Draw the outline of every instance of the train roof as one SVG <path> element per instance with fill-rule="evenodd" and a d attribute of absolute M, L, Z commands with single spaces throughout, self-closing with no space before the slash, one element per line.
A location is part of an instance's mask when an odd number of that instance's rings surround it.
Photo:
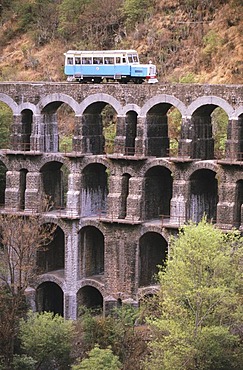
<path fill-rule="evenodd" d="M 133 49 L 127 49 L 125 50 L 88 50 L 90 51 L 84 50 L 69 50 L 63 55 L 72 54 L 107 54 L 114 54 L 131 53 L 137 53 L 137 51 Z"/>

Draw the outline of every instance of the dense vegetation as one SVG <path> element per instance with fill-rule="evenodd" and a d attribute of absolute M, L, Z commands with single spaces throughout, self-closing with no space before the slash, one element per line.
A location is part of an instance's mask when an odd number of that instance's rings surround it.
<path fill-rule="evenodd" d="M 243 5 L 241 0 L 156 0 L 104 0 L 101 7 L 99 0 L 2 0 L 0 10 L 1 32 L 0 44 L 2 52 L 0 63 L 0 75 L 2 80 L 63 80 L 63 53 L 69 49 L 107 49 L 136 48 L 140 54 L 142 63 L 151 59 L 158 67 L 160 81 L 177 82 L 238 83 L 243 82 L 243 67 L 242 62 L 243 54 L 241 38 L 243 31 L 242 13 Z"/>

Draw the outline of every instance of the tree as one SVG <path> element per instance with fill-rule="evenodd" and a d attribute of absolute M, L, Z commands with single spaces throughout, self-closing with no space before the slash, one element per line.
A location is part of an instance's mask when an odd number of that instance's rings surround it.
<path fill-rule="evenodd" d="M 80 363 L 80 364 L 72 366 L 72 370 L 118 370 L 122 368 L 122 365 L 119 360 L 118 356 L 114 355 L 111 349 L 110 348 L 102 349 L 97 345 L 89 352 L 89 356 L 87 359 L 83 359 Z"/>
<path fill-rule="evenodd" d="M 172 370 L 239 370 L 243 370 L 242 325 L 243 319 L 242 298 L 243 288 L 242 284 L 243 264 L 243 240 L 239 233 L 233 231 L 227 234 L 219 230 L 204 219 L 197 225 L 192 223 L 183 227 L 180 231 L 178 238 L 172 239 L 169 258 L 166 267 L 158 273 L 160 287 L 156 316 L 153 312 L 148 320 L 153 329 L 154 337 L 151 343 L 151 357 L 147 360 L 145 368 L 151 370 L 155 369 Z"/>
<path fill-rule="evenodd" d="M 52 224 L 42 224 L 41 216 L 22 216 L 6 214 L 7 215 L 0 215 L 0 359 L 5 365 L 6 369 L 10 368 L 13 357 L 14 349 L 14 344 L 17 333 L 18 322 L 20 317 L 24 315 L 27 309 L 25 297 L 25 291 L 36 276 L 36 253 L 38 249 L 43 248 L 49 244 L 53 237 L 56 226 Z"/>
<path fill-rule="evenodd" d="M 36 370 L 61 369 L 66 370 L 70 363 L 70 359 L 71 341 L 73 333 L 73 324 L 71 320 L 66 320 L 59 315 L 55 315 L 51 312 L 37 313 L 30 312 L 26 320 L 21 319 L 20 324 L 19 338 L 20 338 L 22 348 L 27 355 L 31 357 L 37 362 L 36 366 Z"/>

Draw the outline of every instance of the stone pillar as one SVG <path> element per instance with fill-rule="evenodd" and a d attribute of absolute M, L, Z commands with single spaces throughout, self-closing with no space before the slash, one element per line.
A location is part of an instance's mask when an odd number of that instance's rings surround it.
<path fill-rule="evenodd" d="M 67 201 L 66 212 L 71 215 L 79 215 L 81 208 L 80 200 L 81 194 L 80 190 L 81 188 L 81 174 L 77 173 L 70 173 L 68 177 L 68 184 Z"/>
<path fill-rule="evenodd" d="M 133 177 L 129 179 L 129 193 L 127 199 L 126 220 L 130 220 L 135 221 L 141 220 L 142 216 L 142 198 L 144 183 L 144 179 L 141 177 Z"/>
<path fill-rule="evenodd" d="M 69 292 L 64 292 L 64 318 L 67 319 L 76 320 L 77 318 L 77 299 L 76 294 L 72 294 Z"/>
<path fill-rule="evenodd" d="M 170 218 L 171 222 L 176 224 L 180 226 L 180 225 L 184 224 L 187 220 L 187 215 L 188 211 L 187 210 L 189 198 L 189 192 L 190 182 L 183 179 L 174 179 L 173 184 L 173 196 L 171 200 L 170 207 Z"/>
<path fill-rule="evenodd" d="M 226 144 L 226 150 L 225 157 L 226 159 L 231 161 L 242 160 L 243 158 L 243 141 L 242 134 L 241 134 L 243 131 L 242 127 L 243 121 L 241 118 L 237 119 L 236 118 L 228 121 L 228 132 Z"/>
<path fill-rule="evenodd" d="M 25 201 L 25 211 L 36 212 L 42 211 L 45 206 L 44 204 L 44 200 L 42 200 L 41 181 L 41 173 L 37 172 L 28 172 L 26 176 L 26 180 Z"/>
<path fill-rule="evenodd" d="M 117 122 L 116 135 L 114 143 L 114 153 L 125 154 L 126 138 L 126 121 L 125 123 L 126 118 L 121 116 L 117 116 Z"/>
<path fill-rule="evenodd" d="M 217 225 L 221 228 L 231 229 L 234 224 L 235 220 L 236 204 L 235 205 L 236 191 L 236 183 L 232 183 L 228 182 L 222 182 L 220 185 L 218 195 L 219 193 L 219 200 L 217 206 Z"/>
<path fill-rule="evenodd" d="M 106 316 L 112 312 L 116 307 L 117 309 L 117 300 L 112 296 L 106 296 L 108 297 L 104 297 L 104 301 L 103 308 L 104 313 Z"/>
<path fill-rule="evenodd" d="M 187 157 L 192 158 L 193 154 L 193 150 L 192 146 L 193 142 L 192 137 L 193 139 L 193 126 L 191 122 L 191 117 L 182 117 L 181 130 L 181 135 L 179 140 L 179 144 L 178 153 L 179 157 Z"/>
<path fill-rule="evenodd" d="M 135 155 L 138 156 L 146 156 L 147 154 L 148 149 L 147 146 L 147 141 L 146 122 L 146 117 L 138 117 L 137 120 L 137 136 L 135 139 Z"/>
<path fill-rule="evenodd" d="M 32 311 L 35 312 L 37 311 L 36 304 L 36 292 L 34 288 L 28 287 L 25 290 L 24 294 L 25 294 L 27 304 Z"/>
<path fill-rule="evenodd" d="M 20 209 L 20 172 L 18 171 L 7 171 L 6 174 L 6 179 L 5 200 L 5 209 L 11 209 L 12 211 L 16 211 Z"/>
<path fill-rule="evenodd" d="M 57 113 L 49 112 L 44 114 L 44 151 L 54 153 L 58 152 L 59 148 L 58 124 L 57 121 Z"/>
<path fill-rule="evenodd" d="M 121 176 L 117 176 L 111 175 L 109 179 L 109 193 L 107 197 L 107 218 L 111 218 L 118 219 L 121 211 L 121 202 L 122 182 L 122 178 Z"/>
<path fill-rule="evenodd" d="M 35 151 L 44 152 L 44 129 L 43 116 L 41 115 L 34 115 L 33 118 L 33 124 L 32 133 L 30 139 L 30 149 L 31 151 Z"/>
<path fill-rule="evenodd" d="M 68 232 L 66 233 L 65 248 L 65 281 L 64 304 L 64 317 L 68 319 L 77 319 L 77 301 L 76 282 L 79 278 L 78 274 L 79 262 L 80 264 L 78 251 L 79 247 L 79 243 L 78 224 L 75 222 L 71 222 L 69 226 Z"/>
<path fill-rule="evenodd" d="M 14 150 L 15 151 L 21 151 L 22 149 L 22 116 L 20 115 L 14 115 L 13 118 L 13 122 L 11 126 L 10 143 L 10 149 Z"/>
<path fill-rule="evenodd" d="M 74 119 L 74 126 L 75 126 L 74 130 L 74 134 L 72 142 L 72 149 L 74 152 L 78 152 L 85 153 L 84 146 L 83 148 L 82 133 L 82 116 L 78 115 L 76 115 Z"/>

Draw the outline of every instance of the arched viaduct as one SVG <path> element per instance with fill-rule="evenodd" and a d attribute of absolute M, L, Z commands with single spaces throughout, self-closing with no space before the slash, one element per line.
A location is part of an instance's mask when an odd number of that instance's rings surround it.
<path fill-rule="evenodd" d="M 243 85 L 162 85 L 121 85 L 117 84 L 85 85 L 62 83 L 10 83 L 0 83 L 0 111 L 4 103 L 12 112 L 9 147 L 0 148 L 0 194 L 1 212 L 25 213 L 40 212 L 45 195 L 52 199 L 52 208 L 42 214 L 45 219 L 58 225 L 54 240 L 45 252 L 37 254 L 37 263 L 40 273 L 35 283 L 28 290 L 28 296 L 33 308 L 41 311 L 49 309 L 62 314 L 68 318 L 76 318 L 78 305 L 82 304 L 92 307 L 100 307 L 105 311 L 122 303 L 138 304 L 143 295 L 153 294 L 156 289 L 154 277 L 158 264 L 162 264 L 168 252 L 170 235 L 175 234 L 179 226 L 190 220 L 199 221 L 204 214 L 219 227 L 227 230 L 233 227 L 243 228 L 243 160 Z M 115 115 L 115 131 L 111 144 L 104 134 L 104 114 L 108 111 Z M 65 128 L 73 122 L 71 147 L 66 151 L 60 144 L 60 119 Z M 219 119 L 215 119 L 223 113 L 227 120 L 222 134 Z M 172 130 L 173 113 L 179 123 Z M 64 105 L 69 115 L 59 113 Z"/>

